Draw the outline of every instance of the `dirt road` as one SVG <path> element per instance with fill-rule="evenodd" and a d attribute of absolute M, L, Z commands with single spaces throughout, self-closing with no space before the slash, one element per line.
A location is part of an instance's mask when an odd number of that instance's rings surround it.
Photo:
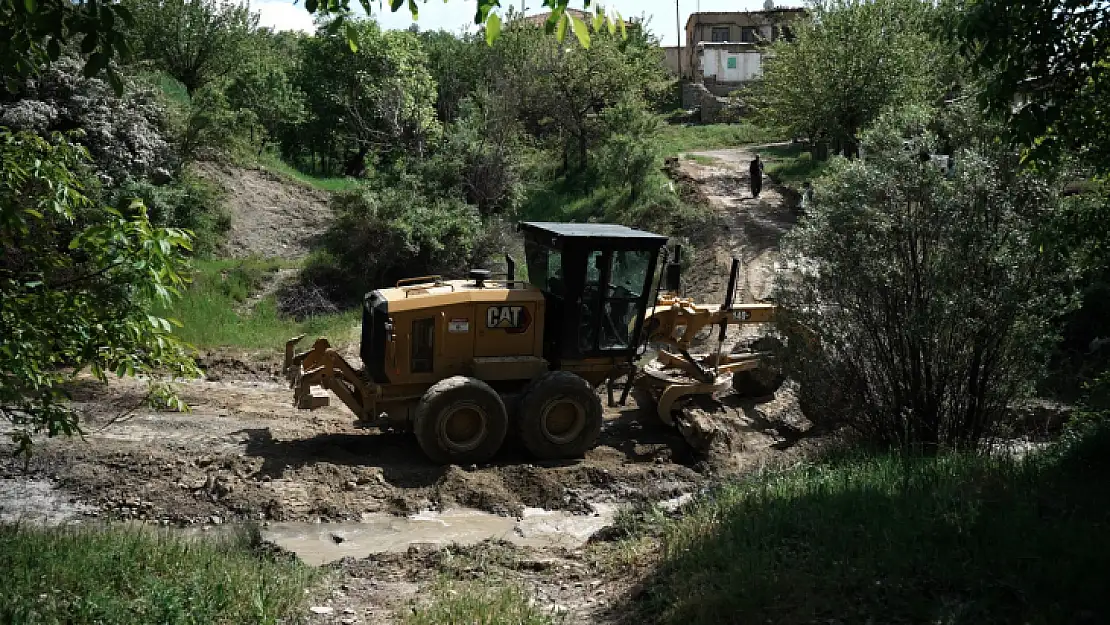
<path fill-rule="evenodd" d="M 687 277 L 687 290 L 709 301 L 723 301 L 732 256 L 740 258 L 742 271 L 738 294 L 740 302 L 757 302 L 771 296 L 779 255 L 779 240 L 794 224 L 797 218 L 790 199 L 782 188 L 773 184 L 765 175 L 762 192 L 758 199 L 751 197 L 749 165 L 755 154 L 750 148 L 731 148 L 687 153 L 679 162 L 679 172 L 688 181 L 694 183 L 709 202 L 715 213 L 715 236 L 711 244 L 697 249 L 693 269 Z"/>

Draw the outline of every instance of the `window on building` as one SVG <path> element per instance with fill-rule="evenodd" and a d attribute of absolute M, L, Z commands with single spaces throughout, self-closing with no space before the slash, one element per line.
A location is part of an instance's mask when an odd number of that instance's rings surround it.
<path fill-rule="evenodd" d="M 743 27 L 741 30 L 741 42 L 751 43 L 755 43 L 757 40 L 757 32 L 756 28 L 752 27 Z"/>
<path fill-rule="evenodd" d="M 729 41 L 730 35 L 730 28 L 726 26 L 722 27 L 713 27 L 711 33 L 711 42 L 725 42 Z"/>

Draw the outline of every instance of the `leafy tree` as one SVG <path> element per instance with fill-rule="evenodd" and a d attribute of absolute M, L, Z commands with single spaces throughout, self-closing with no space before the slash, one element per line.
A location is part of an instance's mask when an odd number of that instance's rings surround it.
<path fill-rule="evenodd" d="M 241 65 L 249 36 L 257 26 L 258 16 L 250 13 L 248 5 L 228 0 L 129 0 L 126 4 L 134 18 L 132 36 L 139 55 L 181 82 L 191 96 L 204 86 L 231 75 Z"/>
<path fill-rule="evenodd" d="M 264 150 L 268 142 L 279 140 L 305 119 L 305 97 L 303 92 L 293 84 L 292 76 L 296 71 L 296 62 L 299 50 L 299 43 L 290 41 L 285 36 L 274 34 L 267 30 L 260 30 L 255 33 L 250 42 L 251 53 L 244 66 L 240 68 L 225 91 L 232 109 L 242 112 L 249 112 L 252 117 L 249 127 L 252 142 L 257 141 L 259 154 Z M 256 137 L 255 125 L 262 127 Z"/>
<path fill-rule="evenodd" d="M 304 41 L 298 86 L 305 92 L 311 117 L 307 123 L 310 134 L 322 138 L 328 152 L 342 156 L 345 163 L 343 173 L 350 176 L 360 176 L 366 157 L 373 152 L 389 159 L 404 154 L 424 155 L 428 141 L 442 132 L 435 111 L 435 85 L 426 67 L 426 59 L 417 36 L 410 32 L 383 32 L 374 20 L 347 21 L 348 32 L 356 44 L 353 51 L 345 37 L 326 27 L 320 29 L 315 37 Z"/>
<path fill-rule="evenodd" d="M 935 104 L 944 94 L 951 79 L 951 55 L 935 37 L 931 4 L 920 0 L 820 0 L 811 5 L 809 16 L 792 27 L 795 39 L 777 41 L 765 63 L 763 80 L 754 103 L 765 122 L 812 141 L 829 141 L 837 152 L 842 148 L 854 156 L 857 135 L 887 109 L 912 104 Z"/>
<path fill-rule="evenodd" d="M 476 206 L 482 216 L 498 215 L 512 216 L 523 197 L 524 168 L 522 155 L 527 147 L 520 125 L 513 115 L 513 110 L 501 99 L 492 96 L 483 89 L 466 98 L 460 103 L 461 117 L 446 131 L 444 142 L 437 157 L 430 159 L 422 168 L 425 180 L 436 180 L 444 189 L 460 189 L 467 202 Z"/>
<path fill-rule="evenodd" d="M 554 140 L 563 153 L 564 169 L 587 170 L 589 148 L 600 140 L 606 128 L 599 116 L 606 109 L 627 98 L 641 95 L 662 76 L 662 65 L 656 54 L 660 51 L 650 41 L 615 37 L 604 31 L 595 33 L 588 49 L 573 44 L 557 45 L 543 35 L 540 29 L 525 22 L 513 22 L 495 45 L 493 62 L 497 78 L 497 93 L 514 103 L 525 126 L 533 135 Z"/>
<path fill-rule="evenodd" d="M 1006 120 L 1006 133 L 1032 150 L 1030 155 L 1042 162 L 1055 161 L 1069 151 L 1103 173 L 1110 172 L 1110 5 L 1081 0 L 974 0 L 962 4 L 955 23 L 958 41 L 982 80 L 981 104 Z"/>
<path fill-rule="evenodd" d="M 885 116 L 863 137 L 868 157 L 863 161 L 833 160 L 828 175 L 818 185 L 814 207 L 788 237 L 783 252 L 800 274 L 780 281 L 778 297 L 786 312 L 783 326 L 790 331 L 788 369 L 798 378 L 817 415 L 849 424 L 877 440 L 906 448 L 974 447 L 1044 372 L 1044 363 L 1055 338 L 1054 313 L 1065 308 L 1066 249 L 1040 233 L 1042 224 L 1059 208 L 1059 188 L 1020 167 L 1017 152 L 985 138 L 958 146 L 952 172 L 928 159 L 939 141 L 929 128 L 936 122 L 928 111 L 916 110 Z"/>
<path fill-rule="evenodd" d="M 639 198 L 652 170 L 656 168 L 659 156 L 652 142 L 659 127 L 658 117 L 650 113 L 641 100 L 629 98 L 602 113 L 607 130 L 607 136 L 598 151 L 599 170 L 614 187 L 627 187 L 633 202 Z"/>
<path fill-rule="evenodd" d="M 444 123 L 454 122 L 458 118 L 463 100 L 472 94 L 483 85 L 489 85 L 489 52 L 482 39 L 476 35 L 466 34 L 459 36 L 443 30 L 420 33 L 421 44 L 428 56 L 427 66 L 435 82 L 437 90 L 436 108 L 440 120 Z"/>
<path fill-rule="evenodd" d="M 30 133 L 14 133 L 0 128 L 0 326 L 0 415 L 14 425 L 13 438 L 25 452 L 37 434 L 69 434 L 81 431 L 77 415 L 64 402 L 64 384 L 86 368 L 98 379 L 105 382 L 109 371 L 121 376 L 159 372 L 181 377 L 198 373 L 183 344 L 171 334 L 171 322 L 150 313 L 157 304 L 168 304 L 183 282 L 181 250 L 189 249 L 190 236 L 183 230 L 153 227 L 140 201 L 121 212 L 95 203 L 87 193 L 93 186 L 86 177 L 87 152 L 56 134 L 48 140 Z M 161 389 L 157 396 L 167 399 Z"/>
<path fill-rule="evenodd" d="M 404 277 L 435 274 L 458 275 L 468 267 L 474 250 L 482 236 L 483 224 L 475 208 L 450 195 L 435 195 L 412 177 L 399 177 L 382 184 L 335 194 L 331 200 L 336 220 L 325 236 L 324 244 L 332 259 L 330 271 L 334 273 L 319 282 L 344 285 L 349 293 L 361 293 L 392 284 Z"/>

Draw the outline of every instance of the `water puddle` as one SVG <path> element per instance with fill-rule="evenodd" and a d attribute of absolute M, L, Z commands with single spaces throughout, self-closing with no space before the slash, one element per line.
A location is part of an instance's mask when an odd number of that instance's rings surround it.
<path fill-rule="evenodd" d="M 272 523 L 263 530 L 263 538 L 295 554 L 307 564 L 318 565 L 348 557 L 362 558 L 374 553 L 401 552 L 416 544 L 446 545 L 450 544 L 471 545 L 489 539 L 498 539 L 528 547 L 576 547 L 584 544 L 591 535 L 613 522 L 618 506 L 597 504 L 593 515 L 579 515 L 566 512 L 527 508 L 521 518 L 504 517 L 472 509 L 453 509 L 440 512 L 424 512 L 406 517 L 381 514 L 366 515 L 362 522 L 317 524 L 301 523 Z"/>

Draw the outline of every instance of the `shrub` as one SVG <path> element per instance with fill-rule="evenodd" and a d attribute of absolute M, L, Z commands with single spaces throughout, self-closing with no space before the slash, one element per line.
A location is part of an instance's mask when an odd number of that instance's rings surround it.
<path fill-rule="evenodd" d="M 863 137 L 868 156 L 861 161 L 836 160 L 818 186 L 814 208 L 784 242 L 785 257 L 803 270 L 780 282 L 778 295 L 787 311 L 784 325 L 792 336 L 788 365 L 813 401 L 818 416 L 843 420 L 876 440 L 904 447 L 974 447 L 1043 372 L 1045 357 L 1053 341 L 1052 317 L 1063 308 L 1062 263 L 1051 242 L 1036 239 L 1038 228 L 1058 206 L 1058 194 L 1045 181 L 1020 167 L 1018 155 L 994 144 L 972 142 L 955 153 L 955 168 L 949 173 L 926 158 L 936 152 L 937 138 L 925 130 L 928 115 L 920 110 L 912 115 L 889 115 Z"/>
<path fill-rule="evenodd" d="M 167 184 L 159 185 L 147 180 L 129 181 L 113 193 L 112 205 L 123 206 L 137 198 L 147 206 L 152 223 L 161 226 L 173 226 L 191 230 L 194 234 L 194 251 L 201 255 L 211 254 L 219 247 L 231 224 L 231 217 L 222 201 L 222 194 L 216 186 L 185 172 L 179 179 Z"/>
<path fill-rule="evenodd" d="M 390 285 L 402 278 L 434 274 L 457 276 L 465 274 L 482 231 L 482 222 L 476 210 L 456 197 L 431 195 L 410 181 L 403 179 L 396 184 L 334 194 L 332 201 L 337 220 L 325 236 L 325 247 L 331 255 L 330 262 L 338 265 L 339 273 L 349 276 L 341 285 L 350 295 L 359 296 L 365 291 Z M 317 271 L 324 269 L 317 264 Z"/>

